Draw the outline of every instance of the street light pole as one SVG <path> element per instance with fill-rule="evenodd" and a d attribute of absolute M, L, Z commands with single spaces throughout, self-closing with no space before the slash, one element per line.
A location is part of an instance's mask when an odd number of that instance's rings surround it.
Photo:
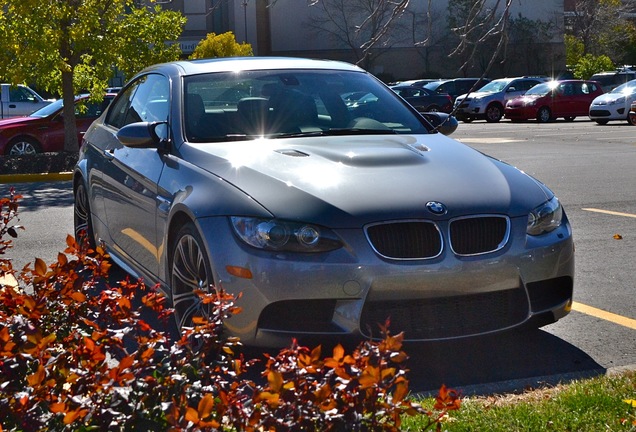
<path fill-rule="evenodd" d="M 244 9 L 244 35 L 245 39 L 244 42 L 247 42 L 247 4 L 248 4 L 247 0 L 243 0 L 242 3 L 242 5 Z"/>

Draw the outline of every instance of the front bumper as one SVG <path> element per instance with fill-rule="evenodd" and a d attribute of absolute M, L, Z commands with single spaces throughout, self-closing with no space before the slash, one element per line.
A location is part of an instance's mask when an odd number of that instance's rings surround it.
<path fill-rule="evenodd" d="M 604 104 L 600 105 L 598 104 L 594 104 L 590 106 L 589 112 L 589 116 L 591 120 L 625 120 L 628 118 L 629 110 L 629 106 L 621 104 Z"/>
<path fill-rule="evenodd" d="M 563 225 L 553 232 L 535 238 L 525 235 L 526 218 L 511 219 L 510 236 L 506 246 L 496 252 L 475 256 L 456 256 L 449 246 L 436 258 L 424 260 L 390 260 L 382 258 L 373 251 L 362 230 L 338 230 L 346 246 L 327 254 L 309 255 L 264 252 L 244 245 L 232 234 L 226 218 L 206 218 L 197 221 L 206 241 L 215 274 L 215 281 L 232 294 L 243 296 L 235 302 L 243 311 L 225 322 L 227 329 L 247 345 L 276 347 L 287 346 L 293 338 L 331 338 L 338 340 L 380 337 L 380 324 L 389 320 L 392 334 L 404 331 L 406 341 L 446 340 L 496 332 L 521 326 L 538 320 L 543 324 L 555 321 L 568 313 L 572 299 L 574 272 L 574 251 L 571 230 L 565 216 Z M 240 266 L 250 270 L 252 277 L 248 279 L 234 276 L 227 271 L 227 266 Z M 445 223 L 439 223 L 441 231 L 445 230 Z"/>
<path fill-rule="evenodd" d="M 509 119 L 514 120 L 524 120 L 533 119 L 537 117 L 537 107 L 524 105 L 525 106 L 513 106 L 507 105 L 504 111 L 504 116 Z"/>
<path fill-rule="evenodd" d="M 460 117 L 480 118 L 485 116 L 485 112 L 487 104 L 484 103 L 480 100 L 471 99 L 467 101 L 461 100 L 457 100 L 454 107 L 457 108 L 456 112 L 456 116 Z"/>

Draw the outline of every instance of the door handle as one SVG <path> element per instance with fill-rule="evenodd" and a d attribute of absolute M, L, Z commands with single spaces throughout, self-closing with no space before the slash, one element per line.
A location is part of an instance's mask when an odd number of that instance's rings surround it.
<path fill-rule="evenodd" d="M 103 153 L 104 157 L 108 160 L 113 160 L 114 158 L 114 149 L 106 149 L 108 150 L 104 150 Z"/>

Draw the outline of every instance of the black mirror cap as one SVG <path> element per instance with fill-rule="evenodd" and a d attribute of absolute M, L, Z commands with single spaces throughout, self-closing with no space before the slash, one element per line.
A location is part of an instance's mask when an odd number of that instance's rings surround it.
<path fill-rule="evenodd" d="M 129 124 L 121 128 L 117 133 L 117 137 L 120 142 L 127 147 L 140 148 L 159 148 L 160 139 L 154 129 L 160 124 L 165 124 L 165 122 L 138 122 Z"/>
<path fill-rule="evenodd" d="M 427 112 L 422 114 L 432 125 L 435 129 L 444 135 L 450 135 L 455 132 L 458 126 L 458 120 L 453 116 L 445 113 L 439 112 Z"/>

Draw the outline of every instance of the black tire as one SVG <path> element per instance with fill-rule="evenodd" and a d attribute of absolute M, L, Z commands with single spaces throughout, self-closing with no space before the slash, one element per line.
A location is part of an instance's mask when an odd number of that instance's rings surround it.
<path fill-rule="evenodd" d="M 540 123 L 547 123 L 551 121 L 552 119 L 552 115 L 550 109 L 547 107 L 542 107 L 538 110 L 536 120 Z"/>
<path fill-rule="evenodd" d="M 566 122 L 571 122 L 575 120 L 575 116 L 568 116 L 564 117 L 564 119 Z"/>
<path fill-rule="evenodd" d="M 192 318 L 198 316 L 209 316 L 210 312 L 209 307 L 203 304 L 195 291 L 208 292 L 213 284 L 213 277 L 210 262 L 201 237 L 194 225 L 190 221 L 180 228 L 171 245 L 169 274 L 171 297 L 177 328 L 181 333 L 182 328 L 192 326 Z"/>
<path fill-rule="evenodd" d="M 94 249 L 96 245 L 92 222 L 91 218 L 90 205 L 87 192 L 84 183 L 80 180 L 75 188 L 74 197 L 74 233 L 76 241 L 81 244 L 85 243 L 88 248 Z"/>
<path fill-rule="evenodd" d="M 41 147 L 39 143 L 35 140 L 31 138 L 27 137 L 18 137 L 10 142 L 7 147 L 5 152 L 8 155 L 16 156 L 21 155 L 32 155 L 36 154 L 41 153 Z"/>
<path fill-rule="evenodd" d="M 608 122 L 608 120 L 600 119 L 596 119 L 598 120 L 595 120 L 597 124 L 602 125 L 606 125 Z"/>
<path fill-rule="evenodd" d="M 436 105 L 433 104 L 426 108 L 427 109 L 423 112 L 440 112 L 440 107 Z"/>
<path fill-rule="evenodd" d="M 487 122 L 491 123 L 495 123 L 500 121 L 503 115 L 503 111 L 501 106 L 495 103 L 488 105 L 485 112 L 485 118 Z"/>
<path fill-rule="evenodd" d="M 628 124 L 632 125 L 636 125 L 636 116 L 632 117 L 633 116 L 628 115 L 627 120 Z"/>

